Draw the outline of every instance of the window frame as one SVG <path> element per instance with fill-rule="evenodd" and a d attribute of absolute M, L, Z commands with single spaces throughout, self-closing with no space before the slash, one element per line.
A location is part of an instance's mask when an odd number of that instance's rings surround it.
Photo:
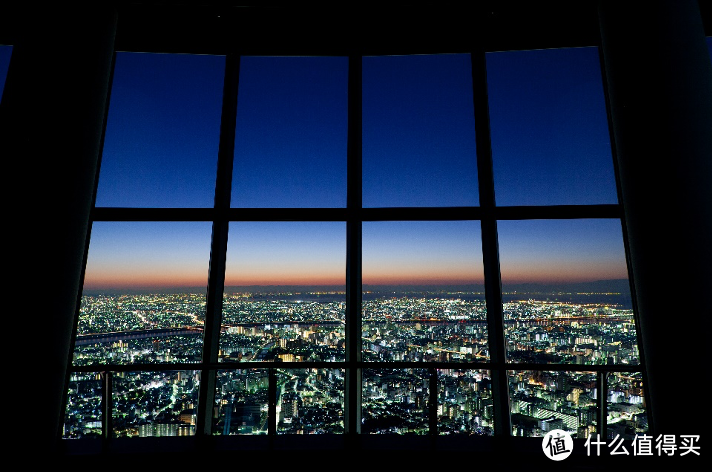
<path fill-rule="evenodd" d="M 486 53 L 494 49 L 484 38 L 478 38 L 471 47 L 461 51 L 441 49 L 442 53 L 465 52 L 471 56 L 477 156 L 479 205 L 470 207 L 421 207 L 363 208 L 362 203 L 361 108 L 361 82 L 362 58 L 369 54 L 363 50 L 337 55 L 349 57 L 347 165 L 347 203 L 345 208 L 231 208 L 230 201 L 240 63 L 240 56 L 261 53 L 257 51 L 209 49 L 197 51 L 187 48 L 189 53 L 224 54 L 226 61 L 214 207 L 206 209 L 172 208 L 92 208 L 88 234 L 94 221 L 204 221 L 213 223 L 210 266 L 206 298 L 206 319 L 202 362 L 193 364 L 110 365 L 103 369 L 94 366 L 83 368 L 74 366 L 70 358 L 68 373 L 104 370 L 105 389 L 111 389 L 111 372 L 146 370 L 201 370 L 201 378 L 196 438 L 213 437 L 210 412 L 214 403 L 216 370 L 258 368 L 273 369 L 346 368 L 344 438 L 335 438 L 338 444 L 348 436 L 361 435 L 361 373 L 364 368 L 427 368 L 431 373 L 431 389 L 436 387 L 434 371 L 439 368 L 465 368 L 490 370 L 492 378 L 496 438 L 511 437 L 511 426 L 507 372 L 511 370 L 595 371 L 602 391 L 606 391 L 606 374 L 610 372 L 642 372 L 645 381 L 644 361 L 637 366 L 625 365 L 524 364 L 507 362 L 506 357 L 498 247 L 497 221 L 502 220 L 601 218 L 616 219 L 625 225 L 622 204 L 500 207 L 495 202 L 489 122 L 486 68 Z M 481 228 L 490 357 L 489 362 L 467 363 L 362 362 L 360 333 L 362 293 L 361 250 L 363 221 L 425 221 L 452 220 L 474 220 L 480 222 Z M 256 362 L 218 362 L 218 352 L 228 228 L 229 223 L 238 221 L 337 221 L 346 223 L 346 357 L 344 362 L 302 362 L 276 367 Z M 110 395 L 105 394 L 103 440 L 111 440 Z M 603 437 L 606 433 L 606 400 L 599 396 L 597 427 Z M 242 443 L 254 445 L 254 441 L 239 437 L 219 438 L 226 448 L 240 448 Z M 430 435 L 443 442 L 437 431 L 437 419 L 432 416 L 438 403 L 431 394 Z M 639 347 L 642 351 L 637 308 L 633 305 Z M 265 443 L 276 438 L 275 421 L 270 421 L 270 433 Z M 617 189 L 620 203 L 620 188 L 616 165 L 613 158 Z M 628 252 L 627 233 L 622 225 L 627 260 Z M 423 442 L 416 438 L 410 443 L 417 448 Z M 76 323 L 70 351 L 74 351 Z M 149 48 L 155 52 L 166 52 L 160 47 Z M 630 269 L 631 293 L 635 293 Z M 88 243 L 83 261 L 87 263 Z M 417 46 L 407 53 L 417 53 Z M 599 48 L 600 43 L 588 44 Z"/>

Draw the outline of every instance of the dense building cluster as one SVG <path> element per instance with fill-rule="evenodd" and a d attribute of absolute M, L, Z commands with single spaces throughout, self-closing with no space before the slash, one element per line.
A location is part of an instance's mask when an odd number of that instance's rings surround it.
<path fill-rule="evenodd" d="M 435 415 L 438 434 L 493 435 L 495 419 L 491 372 L 476 365 L 489 361 L 486 305 L 479 294 L 412 296 L 392 294 L 365 298 L 362 313 L 362 434 L 429 434 Z M 343 293 L 320 297 L 291 295 L 276 297 L 236 294 L 224 297 L 219 359 L 226 367 L 218 371 L 213 412 L 213 435 L 267 434 L 271 420 L 277 434 L 336 434 L 344 432 L 345 338 L 345 304 Z M 65 423 L 65 438 L 99 436 L 107 420 L 103 416 L 104 389 L 111 384 L 112 428 L 116 437 L 175 436 L 195 434 L 200 370 L 167 370 L 164 365 L 201 362 L 205 298 L 195 294 L 84 296 L 73 360 L 78 370 L 71 377 Z M 647 428 L 632 309 L 609 305 L 526 299 L 506 302 L 503 306 L 508 359 L 514 366 L 507 373 L 513 436 L 541 436 L 553 429 L 563 429 L 580 438 L 597 431 L 601 406 L 606 405 L 608 430 L 628 437 Z M 533 364 L 631 365 L 631 372 L 606 372 L 605 392 L 596 371 L 515 369 L 516 365 Z M 420 362 L 423 368 L 382 368 L 384 362 Z M 298 364 L 311 361 L 335 363 L 333 368 L 304 368 Z M 272 412 L 269 405 L 270 392 L 276 392 L 277 404 Z M 126 371 L 125 365 L 144 364 L 137 372 Z M 145 364 L 162 365 L 146 372 Z M 125 367 L 111 372 L 111 365 Z"/>

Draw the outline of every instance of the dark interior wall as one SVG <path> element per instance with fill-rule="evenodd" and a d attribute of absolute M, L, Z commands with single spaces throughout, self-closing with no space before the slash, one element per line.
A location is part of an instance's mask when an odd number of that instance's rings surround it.
<path fill-rule="evenodd" d="M 712 213 L 712 117 L 712 73 L 697 1 L 686 0 L 637 3 L 605 2 L 600 10 L 613 124 L 631 254 L 630 261 L 637 292 L 652 411 L 657 431 L 666 434 L 696 434 L 704 427 L 694 404 L 708 374 L 703 368 L 711 308 L 704 304 L 704 297 L 712 292 Z M 20 211 L 11 222 L 11 252 L 17 257 L 14 275 L 20 293 L 11 293 L 10 324 L 24 341 L 14 358 L 9 384 L 15 389 L 10 407 L 10 429 L 23 447 L 30 442 L 35 450 L 51 451 L 60 425 L 62 397 L 88 225 L 108 89 L 116 19 L 114 12 L 104 8 L 45 8 L 22 10 L 12 18 L 14 51 L 0 113 L 0 156 L 14 167 L 8 173 L 11 207 Z"/>
<path fill-rule="evenodd" d="M 630 251 L 630 264 L 636 288 L 643 352 L 645 356 L 653 425 L 658 434 L 704 434 L 706 426 L 692 402 L 704 400 L 698 395 L 707 375 L 703 367 L 709 355 L 708 338 L 712 309 L 704 300 L 712 291 L 712 66 L 699 7 L 696 1 L 647 1 L 642 9 L 639 2 L 603 2 L 601 10 L 602 42 L 611 107 L 611 113 Z"/>
<path fill-rule="evenodd" d="M 0 155 L 7 166 L 6 182 L 12 191 L 11 203 L 13 214 L 10 251 L 14 261 L 13 282 L 17 284 L 10 310 L 13 331 L 5 334 L 17 340 L 11 360 L 16 367 L 10 382 L 13 400 L 8 406 L 13 432 L 24 447 L 28 442 L 48 452 L 54 444 L 59 429 L 71 338 L 83 266 L 83 260 L 104 119 L 112 58 L 115 17 L 109 10 L 82 6 L 23 10 L 14 17 L 16 34 L 0 112 Z"/>

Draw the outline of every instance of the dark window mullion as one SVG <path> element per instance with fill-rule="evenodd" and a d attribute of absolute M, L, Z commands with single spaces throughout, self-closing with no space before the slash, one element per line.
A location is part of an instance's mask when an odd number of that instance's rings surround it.
<path fill-rule="evenodd" d="M 360 433 L 361 415 L 361 349 L 362 259 L 362 108 L 362 57 L 358 55 L 349 56 L 348 95 L 347 183 L 346 266 L 346 323 L 345 328 L 346 350 L 346 381 L 344 389 L 345 430 L 348 437 L 353 437 Z"/>
<path fill-rule="evenodd" d="M 482 209 L 481 232 L 488 328 L 488 341 L 491 361 L 494 367 L 491 372 L 495 420 L 495 436 L 507 436 L 511 434 L 508 385 L 506 369 L 505 346 L 497 226 L 490 132 L 486 64 L 485 52 L 482 44 L 477 44 L 471 55 L 473 83 L 473 93 L 476 135 L 479 196 Z"/>
<path fill-rule="evenodd" d="M 429 392 L 428 411 L 429 433 L 432 436 L 437 436 L 439 432 L 438 429 L 438 418 L 437 414 L 438 404 L 438 369 L 433 367 L 429 369 Z"/>
<path fill-rule="evenodd" d="M 237 107 L 237 100 L 240 60 L 239 55 L 227 54 L 226 60 L 217 173 L 215 195 L 215 218 L 213 225 L 204 332 L 203 362 L 213 364 L 217 362 L 221 321 L 229 220 L 227 218 L 231 200 L 231 190 Z M 197 428 L 196 435 L 210 435 L 212 431 L 212 406 L 214 401 L 216 378 L 216 370 L 206 367 L 202 369 L 198 409 Z"/>
<path fill-rule="evenodd" d="M 598 416 L 597 418 L 598 424 L 596 429 L 601 438 L 607 438 L 607 409 L 608 387 L 608 371 L 599 371 L 597 374 L 597 382 L 599 386 L 599 393 L 596 400 Z"/>
<path fill-rule="evenodd" d="M 110 371 L 101 372 L 102 388 L 102 413 L 103 417 L 102 426 L 102 437 L 105 447 L 107 442 L 113 437 L 113 373 Z"/>
<path fill-rule="evenodd" d="M 270 444 L 272 444 L 277 433 L 277 428 L 279 419 L 277 415 L 277 381 L 276 370 L 273 368 L 268 368 L 268 416 L 267 414 L 268 421 L 268 430 L 267 434 L 270 439 Z"/>

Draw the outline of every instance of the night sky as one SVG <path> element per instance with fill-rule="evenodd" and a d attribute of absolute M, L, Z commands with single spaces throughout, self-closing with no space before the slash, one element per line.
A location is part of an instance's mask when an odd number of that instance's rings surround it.
<path fill-rule="evenodd" d="M 617 199 L 597 48 L 488 53 L 487 66 L 496 203 L 503 206 L 616 203 Z M 215 181 L 225 57 L 118 53 L 112 90 L 96 205 L 110 207 L 212 207 Z M 363 207 L 472 206 L 479 205 L 470 62 L 468 54 L 363 58 Z M 340 208 L 346 206 L 347 59 L 343 57 L 243 57 L 241 61 L 232 196 L 232 207 Z M 86 279 L 86 288 L 190 285 L 206 286 L 210 254 L 211 223 L 201 222 L 128 223 L 97 222 L 93 225 Z M 583 281 L 627 277 L 620 222 L 616 220 L 499 221 L 502 282 Z M 344 222 L 234 222 L 230 224 L 225 285 L 345 284 L 346 226 Z M 363 222 L 363 283 L 483 283 L 479 221 Z M 0 73 L 7 69 L 10 48 L 0 48 Z"/>

